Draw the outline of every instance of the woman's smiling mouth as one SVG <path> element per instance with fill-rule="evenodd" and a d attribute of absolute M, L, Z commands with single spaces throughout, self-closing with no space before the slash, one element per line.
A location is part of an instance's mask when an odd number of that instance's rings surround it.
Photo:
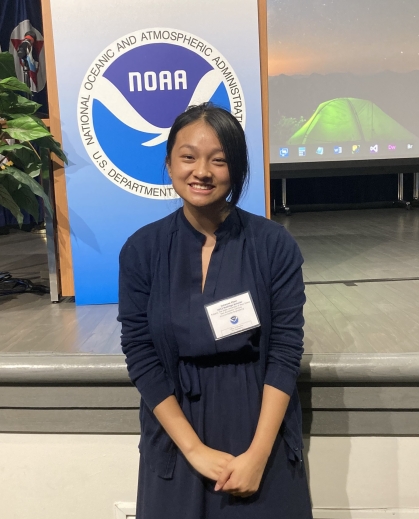
<path fill-rule="evenodd" d="M 206 184 L 192 183 L 188 185 L 194 190 L 205 191 L 209 191 L 216 187 L 211 184 Z"/>

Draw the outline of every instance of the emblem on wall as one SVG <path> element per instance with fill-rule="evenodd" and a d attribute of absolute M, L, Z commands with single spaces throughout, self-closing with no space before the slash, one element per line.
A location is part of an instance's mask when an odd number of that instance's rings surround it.
<path fill-rule="evenodd" d="M 230 111 L 244 127 L 246 114 L 244 97 L 238 78 L 228 61 L 210 44 L 198 37 L 184 31 L 166 28 L 153 28 L 130 33 L 109 45 L 91 64 L 82 82 L 77 105 L 79 131 L 88 155 L 101 173 L 119 187 L 136 195 L 156 199 L 168 199 L 176 196 L 164 167 L 166 141 L 175 117 L 189 106 L 209 101 Z"/>

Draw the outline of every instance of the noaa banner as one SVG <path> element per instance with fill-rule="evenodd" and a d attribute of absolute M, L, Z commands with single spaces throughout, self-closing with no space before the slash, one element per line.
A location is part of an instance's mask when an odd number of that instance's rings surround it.
<path fill-rule="evenodd" d="M 241 207 L 263 215 L 265 205 L 262 142 L 257 13 L 257 1 L 212 2 L 208 22 L 213 18 L 213 32 L 203 20 L 202 13 L 195 13 L 196 3 L 185 1 L 176 3 L 123 1 L 113 19 L 109 18 L 111 9 L 105 9 L 102 1 L 99 9 L 89 8 L 79 25 L 77 2 L 68 4 L 62 0 L 51 0 L 64 148 L 70 159 L 66 172 L 76 297 L 76 304 L 113 303 L 117 301 L 118 254 L 125 240 L 140 227 L 165 216 L 180 207 L 181 201 L 174 191 L 164 166 L 167 137 L 175 118 L 189 106 L 209 101 L 230 111 L 245 128 L 249 144 L 252 174 L 248 192 Z M 78 21 L 73 26 L 72 44 L 76 47 L 70 52 L 63 19 Z M 235 9 L 240 12 L 241 24 L 236 31 L 233 21 Z M 222 5 L 227 14 L 222 17 L 213 15 Z"/>

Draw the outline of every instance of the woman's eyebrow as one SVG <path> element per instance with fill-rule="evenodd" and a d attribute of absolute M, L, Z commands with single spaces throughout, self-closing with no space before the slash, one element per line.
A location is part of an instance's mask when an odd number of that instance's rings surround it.
<path fill-rule="evenodd" d="M 195 150 L 196 148 L 195 146 L 188 144 L 183 144 L 183 145 L 179 147 L 179 149 L 187 147 L 185 148 L 189 148 Z"/>
<path fill-rule="evenodd" d="M 197 147 L 193 145 L 189 144 L 184 144 L 179 147 L 179 150 L 183 148 L 188 148 L 194 150 L 194 151 L 197 150 Z M 214 154 L 219 152 L 223 152 L 223 149 L 221 148 L 216 148 L 211 151 L 211 154 Z"/>

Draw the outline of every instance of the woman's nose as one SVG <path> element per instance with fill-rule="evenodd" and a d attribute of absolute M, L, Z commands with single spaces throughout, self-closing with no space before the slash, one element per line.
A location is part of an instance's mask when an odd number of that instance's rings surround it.
<path fill-rule="evenodd" d="M 195 174 L 200 178 L 205 177 L 210 175 L 208 164 L 206 160 L 201 160 L 196 162 Z"/>

